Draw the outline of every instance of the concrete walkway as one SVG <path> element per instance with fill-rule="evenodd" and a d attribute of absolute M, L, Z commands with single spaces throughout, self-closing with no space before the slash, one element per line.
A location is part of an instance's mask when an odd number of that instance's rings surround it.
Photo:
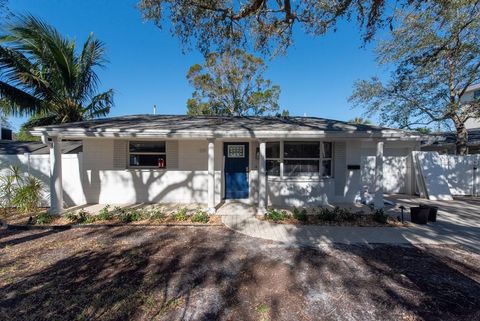
<path fill-rule="evenodd" d="M 390 197 L 398 205 L 415 206 L 420 202 L 440 206 L 437 222 L 426 225 L 413 225 L 409 227 L 349 227 L 280 224 L 267 222 L 259 220 L 254 216 L 254 208 L 248 205 L 239 203 L 226 203 L 219 209 L 218 214 L 222 216 L 222 222 L 230 228 L 240 233 L 254 237 L 281 242 L 291 246 L 296 246 L 300 245 L 316 247 L 331 243 L 352 244 L 448 244 L 460 245 L 480 251 L 480 202 L 467 200 L 441 201 L 427 201 L 422 199 L 412 198 Z M 390 209 L 390 215 L 396 215 L 397 209 Z"/>

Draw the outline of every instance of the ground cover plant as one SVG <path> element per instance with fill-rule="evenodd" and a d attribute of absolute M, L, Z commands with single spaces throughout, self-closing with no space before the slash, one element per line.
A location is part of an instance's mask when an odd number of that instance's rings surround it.
<path fill-rule="evenodd" d="M 307 208 L 297 208 L 295 207 L 290 210 L 280 210 L 273 208 L 268 209 L 264 216 L 265 220 L 277 223 L 300 224 L 333 225 L 362 226 L 396 226 L 408 224 L 409 223 L 402 223 L 397 220 L 391 218 L 382 210 L 378 210 L 368 213 L 361 211 L 354 211 L 336 206 L 337 207 L 331 208 L 324 207 L 305 209 Z"/>
<path fill-rule="evenodd" d="M 71 224 L 106 224 L 127 223 L 164 224 L 162 223 L 175 224 L 187 224 L 191 223 L 198 224 L 211 224 L 220 222 L 218 217 L 209 215 L 204 211 L 199 208 L 192 210 L 182 207 L 170 213 L 165 212 L 161 207 L 152 206 L 145 208 L 123 208 L 118 206 L 112 207 L 108 204 L 96 214 L 90 213 L 84 209 L 68 212 L 62 216 L 53 216 L 43 212 L 31 221 L 35 224 L 52 224 L 56 225 Z"/>

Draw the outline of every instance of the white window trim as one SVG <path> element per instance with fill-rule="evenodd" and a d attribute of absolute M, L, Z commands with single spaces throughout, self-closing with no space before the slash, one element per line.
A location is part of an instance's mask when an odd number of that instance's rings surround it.
<path fill-rule="evenodd" d="M 319 141 L 314 141 L 320 143 L 320 154 L 318 158 L 288 158 L 284 157 L 284 143 L 290 141 L 278 140 L 273 140 L 271 141 L 267 141 L 267 143 L 273 143 L 280 142 L 280 158 L 266 158 L 266 160 L 275 160 L 280 162 L 280 174 L 277 176 L 273 175 L 269 175 L 269 178 L 276 180 L 280 179 L 283 180 L 313 180 L 330 179 L 334 178 L 334 141 L 327 141 L 323 140 Z M 284 160 L 318 160 L 319 164 L 319 172 L 308 175 L 286 175 L 284 171 Z M 322 163 L 324 160 L 331 161 L 331 175 L 325 177 L 322 172 L 323 168 Z M 324 143 L 331 143 L 331 157 L 323 157 L 324 153 Z M 300 142 L 312 142 L 310 141 L 306 141 L 294 140 Z"/>
<path fill-rule="evenodd" d="M 130 157 L 132 154 L 135 155 L 164 155 L 165 157 L 165 162 L 166 160 L 166 141 L 158 141 L 160 142 L 164 142 L 165 144 L 165 152 L 130 152 L 130 143 L 133 142 L 142 142 L 138 140 L 129 140 L 127 146 L 127 165 L 128 163 L 127 169 L 147 169 L 166 170 L 168 167 L 168 162 L 164 168 L 160 168 L 157 166 L 139 166 L 131 165 L 130 162 Z"/>

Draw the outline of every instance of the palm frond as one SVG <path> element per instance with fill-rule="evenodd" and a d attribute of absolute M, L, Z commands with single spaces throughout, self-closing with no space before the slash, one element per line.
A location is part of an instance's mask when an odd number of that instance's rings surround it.
<path fill-rule="evenodd" d="M 5 114 L 10 115 L 19 116 L 28 115 L 32 115 L 40 112 L 44 110 L 45 106 L 42 100 L 41 100 L 22 90 L 8 84 L 0 80 L 0 107 Z"/>
<path fill-rule="evenodd" d="M 91 103 L 85 108 L 84 119 L 90 119 L 107 116 L 111 107 L 113 107 L 114 103 L 113 99 L 114 93 L 112 89 L 111 89 L 103 93 L 97 95 L 92 98 Z"/>
<path fill-rule="evenodd" d="M 84 44 L 84 45 L 78 61 L 78 75 L 76 93 L 77 99 L 84 100 L 89 97 L 93 96 L 97 88 L 99 80 L 97 75 L 93 68 L 96 67 L 103 67 L 106 61 L 104 44 L 100 41 L 94 38 L 91 33 Z"/>

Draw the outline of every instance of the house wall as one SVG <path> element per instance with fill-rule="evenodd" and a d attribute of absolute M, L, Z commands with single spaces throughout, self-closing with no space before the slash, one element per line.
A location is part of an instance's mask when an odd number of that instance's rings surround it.
<path fill-rule="evenodd" d="M 206 203 L 208 175 L 207 166 L 207 140 L 177 141 L 167 141 L 167 170 L 151 169 L 131 169 L 127 167 L 128 157 L 127 151 L 128 145 L 126 139 L 123 151 L 118 149 L 114 150 L 114 142 L 118 144 L 118 140 L 110 139 L 84 139 L 84 149 L 85 158 L 83 183 L 85 187 L 86 199 L 88 203 L 121 203 L 154 202 Z M 222 144 L 215 143 L 215 158 L 216 202 L 219 203 L 221 199 L 222 183 L 221 171 L 222 157 Z M 126 159 L 123 168 L 113 167 L 114 159 Z"/>
<path fill-rule="evenodd" d="M 167 170 L 151 169 L 128 169 L 127 140 L 113 139 L 92 139 L 83 140 L 83 153 L 76 155 L 62 155 L 62 162 L 64 201 L 67 206 L 89 203 L 120 204 L 142 202 L 153 202 L 206 203 L 208 175 L 207 168 L 207 140 L 197 140 L 167 141 Z M 340 202 L 345 203 L 354 202 L 363 186 L 367 186 L 373 191 L 375 160 L 375 146 L 373 142 L 348 141 L 335 141 L 334 146 L 333 178 L 317 179 L 285 178 L 269 177 L 267 181 L 268 204 L 278 206 L 301 206 Z M 384 172 L 385 192 L 409 193 L 411 183 L 409 165 L 409 152 L 416 146 L 412 143 L 386 142 L 385 147 Z M 48 205 L 48 187 L 50 174 L 49 155 L 2 155 L 0 159 L 1 163 L 0 168 L 4 168 L 10 164 L 20 164 L 26 171 L 29 166 L 32 174 L 42 180 L 46 185 L 45 204 Z M 249 173 L 250 197 L 248 201 L 253 204 L 258 204 L 258 160 L 255 154 L 260 143 L 250 139 L 250 153 Z M 224 183 L 222 172 L 223 164 L 223 140 L 216 140 L 215 145 L 215 198 L 217 205 L 223 199 Z M 346 165 L 361 165 L 361 170 L 348 170 Z"/>
<path fill-rule="evenodd" d="M 267 186 L 270 205 L 281 206 L 305 206 L 320 205 L 328 203 L 353 203 L 359 196 L 361 190 L 366 186 L 371 194 L 374 186 L 376 155 L 376 147 L 374 141 L 334 141 L 334 178 L 312 179 L 289 178 L 281 179 L 277 177 L 268 177 Z M 416 150 L 417 144 L 414 142 L 386 142 L 384 146 L 384 193 L 412 193 L 412 175 L 410 155 L 412 150 Z M 348 169 L 347 165 L 360 165 L 360 169 Z"/>

